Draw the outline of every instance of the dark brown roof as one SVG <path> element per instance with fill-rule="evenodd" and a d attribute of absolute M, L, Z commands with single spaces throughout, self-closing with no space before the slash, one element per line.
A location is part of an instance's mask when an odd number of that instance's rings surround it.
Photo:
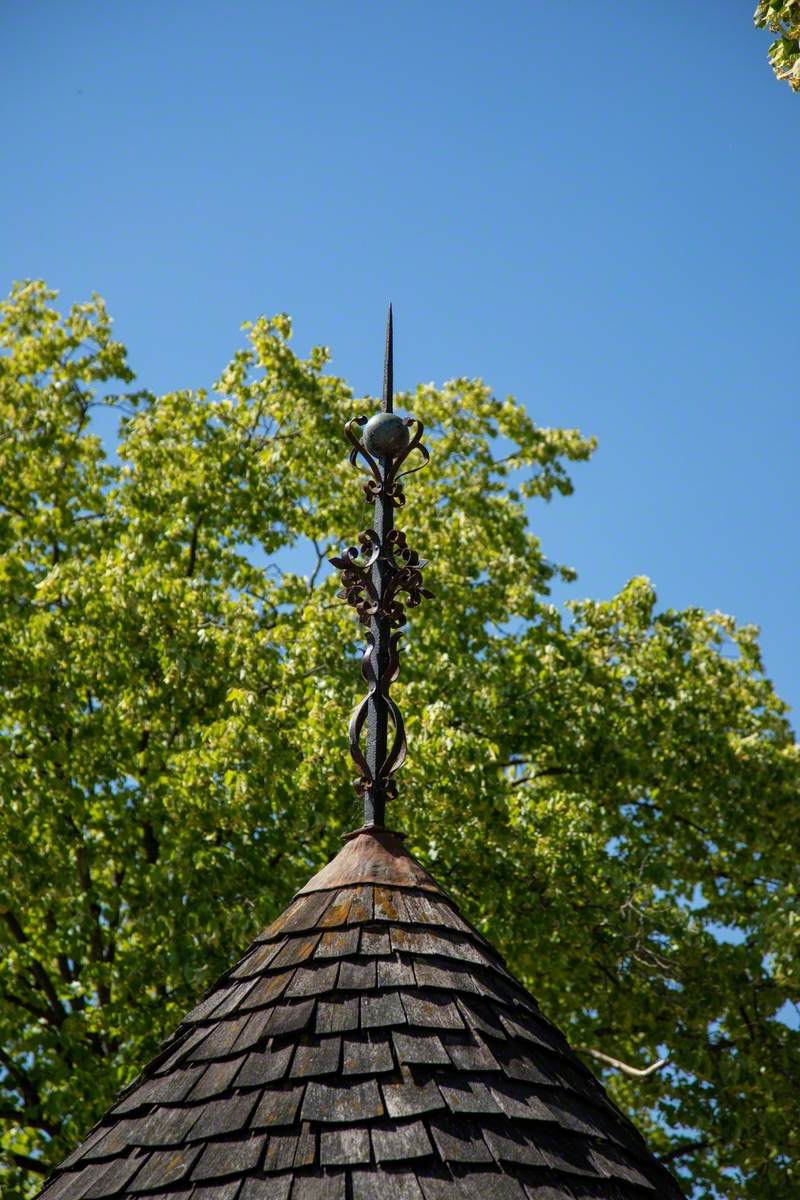
<path fill-rule="evenodd" d="M 41 1200 L 98 1200 L 146 1197 L 150 1200 L 587 1200 L 678 1199 L 682 1193 L 524 988 L 507 971 L 502 960 L 394 836 L 383 829 L 358 831 L 185 1019 L 162 1050 L 46 1185 Z"/>

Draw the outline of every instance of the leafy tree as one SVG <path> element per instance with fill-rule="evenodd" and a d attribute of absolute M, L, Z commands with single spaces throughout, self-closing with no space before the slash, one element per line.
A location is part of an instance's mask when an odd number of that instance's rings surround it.
<path fill-rule="evenodd" d="M 770 45 L 768 54 L 770 63 L 778 79 L 787 81 L 792 91 L 800 91 L 800 0 L 759 0 L 753 17 L 755 25 L 759 28 L 768 30 L 779 35 Z"/>
<path fill-rule="evenodd" d="M 289 347 L 289 318 L 260 319 L 210 392 L 139 393 L 99 297 L 59 317 L 43 283 L 18 285 L 0 310 L 0 733 L 0 939 L 0 1116 L 3 1196 L 31 1196 L 46 1167 L 68 1152 L 192 1002 L 360 821 L 344 744 L 347 713 L 359 694 L 360 630 L 339 602 L 325 556 L 369 521 L 343 451 L 343 420 L 373 407 L 326 370 L 324 348 L 301 360 Z M 559 572 L 527 525 L 527 503 L 572 491 L 566 464 L 589 457 L 593 443 L 575 431 L 539 429 L 514 400 L 497 400 L 481 381 L 459 379 L 402 400 L 425 423 L 434 456 L 401 516 L 411 542 L 434 561 L 427 574 L 437 596 L 411 630 L 398 691 L 414 748 L 390 817 L 572 1039 L 604 1073 L 614 1095 L 699 1196 L 771 1198 L 798 1192 L 798 1033 L 775 1015 L 798 994 L 797 930 L 798 754 L 782 705 L 762 671 L 755 630 L 719 613 L 660 611 L 648 580 L 634 579 L 609 601 L 575 603 L 566 615 L 548 601 L 548 585 Z M 119 444 L 109 456 L 92 427 L 97 408 L 119 415 Z M 289 547 L 308 547 L 312 565 L 305 574 L 286 566 Z"/>

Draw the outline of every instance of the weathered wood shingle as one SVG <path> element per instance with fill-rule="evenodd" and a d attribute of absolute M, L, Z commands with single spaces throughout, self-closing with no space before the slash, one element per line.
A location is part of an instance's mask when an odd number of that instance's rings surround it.
<path fill-rule="evenodd" d="M 681 1193 L 671 1176 L 650 1155 L 642 1139 L 483 937 L 469 925 L 393 834 L 376 829 L 357 833 L 184 1020 L 167 1044 L 45 1186 L 41 1200 L 646 1200 L 679 1200 Z"/>

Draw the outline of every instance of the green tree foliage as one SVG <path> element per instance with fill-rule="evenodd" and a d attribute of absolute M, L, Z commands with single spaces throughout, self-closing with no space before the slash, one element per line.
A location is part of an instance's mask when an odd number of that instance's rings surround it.
<path fill-rule="evenodd" d="M 770 63 L 778 79 L 787 81 L 792 91 L 800 91 L 800 0 L 759 0 L 753 19 L 758 28 L 767 29 L 779 36 L 770 45 L 768 53 Z"/>
<path fill-rule="evenodd" d="M 343 731 L 359 689 L 360 629 L 339 601 L 326 555 L 370 521 L 340 435 L 346 418 L 374 408 L 328 372 L 323 348 L 301 360 L 291 349 L 288 317 L 258 320 L 212 390 L 155 395 L 131 390 L 132 375 L 99 297 L 60 317 L 44 284 L 17 286 L 0 310 L 0 945 L 0 1114 L 3 1195 L 11 1200 L 34 1192 L 45 1168 L 69 1150 L 200 993 L 360 821 Z M 412 544 L 433 561 L 428 576 L 437 598 L 412 625 L 397 691 L 413 747 L 390 818 L 579 1046 L 666 1159 L 703 1196 L 763 1198 L 798 1194 L 798 1033 L 775 1016 L 798 992 L 797 930 L 798 754 L 782 705 L 762 671 L 755 630 L 718 613 L 659 611 L 649 581 L 635 578 L 609 601 L 576 603 L 567 615 L 548 602 L 548 585 L 558 572 L 527 525 L 527 503 L 570 493 L 567 464 L 589 457 L 593 444 L 575 431 L 539 429 L 514 400 L 497 400 L 481 381 L 460 379 L 402 398 L 426 425 L 433 464 L 417 476 L 402 523 Z M 92 429 L 119 420 L 119 443 L 110 456 Z M 309 572 L 286 570 L 289 547 L 311 552 Z"/>

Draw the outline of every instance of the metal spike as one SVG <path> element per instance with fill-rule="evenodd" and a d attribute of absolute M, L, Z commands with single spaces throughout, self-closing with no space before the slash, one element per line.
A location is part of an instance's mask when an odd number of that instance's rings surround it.
<path fill-rule="evenodd" d="M 393 413 L 393 315 L 391 302 L 388 307 L 384 367 L 384 375 L 382 401 L 382 412 Z"/>

